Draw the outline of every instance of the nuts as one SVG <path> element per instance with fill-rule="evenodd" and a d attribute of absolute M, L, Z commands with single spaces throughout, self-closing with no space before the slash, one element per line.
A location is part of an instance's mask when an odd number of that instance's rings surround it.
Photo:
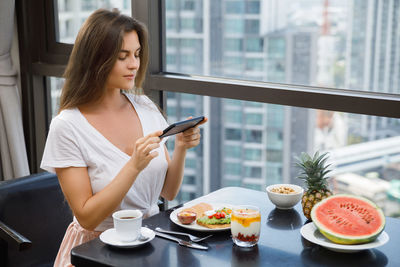
<path fill-rule="evenodd" d="M 272 192 L 280 194 L 293 194 L 297 192 L 293 189 L 289 187 L 285 186 L 278 186 L 280 187 L 272 188 L 271 191 Z"/>

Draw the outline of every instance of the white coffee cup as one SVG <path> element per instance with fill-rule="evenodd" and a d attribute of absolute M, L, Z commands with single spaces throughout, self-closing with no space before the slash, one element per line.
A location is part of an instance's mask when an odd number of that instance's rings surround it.
<path fill-rule="evenodd" d="M 127 242 L 135 241 L 140 235 L 142 224 L 142 219 L 143 215 L 140 210 L 119 210 L 121 211 L 114 212 L 112 216 L 113 217 L 114 227 L 116 231 L 117 235 L 120 241 Z"/>

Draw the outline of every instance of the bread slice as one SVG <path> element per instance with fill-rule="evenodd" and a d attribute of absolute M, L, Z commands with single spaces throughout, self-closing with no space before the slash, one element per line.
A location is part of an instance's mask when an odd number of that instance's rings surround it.
<path fill-rule="evenodd" d="M 230 224 L 205 224 L 201 222 L 197 221 L 197 224 L 202 225 L 200 226 L 206 227 L 212 229 L 218 229 L 229 228 L 230 226 Z"/>
<path fill-rule="evenodd" d="M 209 204 L 202 202 L 200 203 L 195 205 L 189 208 L 187 208 L 181 211 L 188 211 L 196 213 L 197 217 L 198 218 L 202 217 L 206 211 L 211 210 L 214 208 Z"/>

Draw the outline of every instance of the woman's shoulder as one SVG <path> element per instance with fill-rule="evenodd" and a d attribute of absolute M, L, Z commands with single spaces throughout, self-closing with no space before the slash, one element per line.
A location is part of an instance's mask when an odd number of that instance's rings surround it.
<path fill-rule="evenodd" d="M 60 128 L 68 127 L 68 125 L 74 125 L 77 120 L 79 116 L 79 110 L 78 112 L 77 108 L 72 108 L 70 109 L 65 109 L 60 112 L 54 117 L 53 117 L 51 121 L 50 128 L 55 128 L 53 127 Z"/>

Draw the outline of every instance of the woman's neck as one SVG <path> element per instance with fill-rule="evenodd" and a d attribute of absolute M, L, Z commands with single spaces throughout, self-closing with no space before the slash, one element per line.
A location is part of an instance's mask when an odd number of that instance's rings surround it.
<path fill-rule="evenodd" d="M 83 112 L 87 113 L 96 112 L 118 112 L 122 109 L 126 108 L 127 104 L 129 104 L 129 103 L 126 97 L 121 93 L 120 89 L 115 89 L 111 90 L 107 90 L 104 96 L 97 101 L 92 103 L 88 103 L 79 107 L 82 113 Z"/>

